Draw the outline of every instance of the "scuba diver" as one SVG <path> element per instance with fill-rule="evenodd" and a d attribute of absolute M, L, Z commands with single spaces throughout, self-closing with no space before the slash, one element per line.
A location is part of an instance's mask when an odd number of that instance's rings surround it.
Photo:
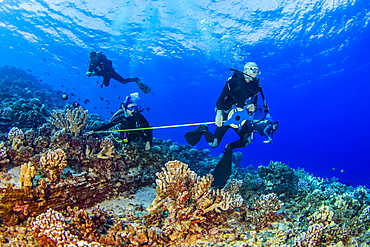
<path fill-rule="evenodd" d="M 125 101 L 121 104 L 121 108 L 112 116 L 108 124 L 102 126 L 94 130 L 94 132 L 97 131 L 106 130 L 120 123 L 120 129 L 131 129 L 144 128 L 151 127 L 146 119 L 141 113 L 143 111 L 140 105 L 136 104 L 139 99 L 138 92 L 132 93 L 126 97 Z M 121 134 L 122 141 L 126 144 L 130 143 L 132 141 L 139 141 L 141 140 L 145 142 L 145 150 L 150 150 L 152 143 L 153 138 L 152 129 L 145 130 L 138 130 L 123 132 Z"/>
<path fill-rule="evenodd" d="M 131 82 L 136 82 L 141 91 L 147 94 L 151 92 L 151 89 L 147 85 L 140 81 L 139 77 L 131 78 L 127 78 L 125 79 L 117 73 L 114 69 L 112 65 L 112 61 L 107 59 L 103 52 L 99 51 L 97 52 L 91 51 L 89 55 L 88 71 L 84 75 L 88 77 L 97 75 L 103 77 L 103 83 L 99 86 L 103 87 L 103 85 L 108 86 L 111 78 L 112 78 L 124 84 Z"/>
<path fill-rule="evenodd" d="M 246 125 L 247 123 L 252 131 L 252 135 L 254 133 L 258 133 L 262 136 L 266 137 L 266 140 L 263 141 L 263 143 L 272 143 L 273 139 L 273 136 L 276 132 L 279 127 L 279 121 L 275 121 L 271 118 L 270 114 L 265 114 L 261 117 L 257 116 L 258 111 L 256 111 L 253 115 L 253 119 L 248 121 L 247 121 Z"/>
<path fill-rule="evenodd" d="M 215 187 L 223 187 L 226 183 L 231 173 L 232 163 L 232 150 L 239 148 L 248 146 L 251 142 L 251 133 L 254 132 L 252 123 L 254 113 L 258 108 L 257 103 L 259 92 L 263 101 L 263 112 L 268 114 L 269 110 L 258 76 L 260 72 L 259 68 L 255 62 L 247 62 L 244 67 L 244 72 L 234 69 L 229 69 L 235 72 L 227 81 L 216 103 L 216 112 L 215 123 L 217 127 L 214 134 L 208 131 L 208 125 L 202 125 L 196 129 L 185 134 L 185 138 L 189 144 L 194 145 L 198 143 L 203 135 L 210 147 L 217 147 L 225 134 L 229 128 L 233 128 L 239 136 L 239 140 L 226 145 L 223 156 L 213 172 L 214 180 L 212 185 Z M 262 126 L 262 122 L 258 123 Z"/>

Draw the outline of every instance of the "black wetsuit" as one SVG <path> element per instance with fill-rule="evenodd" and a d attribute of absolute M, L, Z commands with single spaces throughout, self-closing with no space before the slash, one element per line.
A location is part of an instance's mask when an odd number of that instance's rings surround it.
<path fill-rule="evenodd" d="M 116 116 L 111 122 L 96 129 L 95 130 L 95 131 L 106 130 L 118 124 L 120 124 L 120 129 L 131 129 L 142 128 L 151 127 L 146 119 L 142 114 L 138 112 L 133 112 L 135 113 L 131 116 L 127 117 L 124 116 L 124 112 L 122 112 Z M 121 132 L 121 137 L 124 141 L 124 139 L 128 140 L 128 142 L 135 141 L 143 140 L 145 142 L 149 141 L 151 145 L 152 143 L 153 138 L 152 129 L 148 129 L 150 130 L 141 130 L 135 131 Z"/>
<path fill-rule="evenodd" d="M 264 106 L 267 106 L 262 88 L 260 85 L 258 78 L 253 78 L 253 81 L 246 82 L 244 76 L 242 72 L 236 71 L 230 79 L 226 83 L 216 103 L 217 110 L 222 110 L 223 114 L 223 118 L 225 121 L 228 117 L 228 114 L 232 108 L 234 106 L 242 108 L 248 104 L 253 103 L 251 104 L 257 105 L 258 95 L 259 91 L 264 102 Z M 237 148 L 244 147 L 248 144 L 250 140 L 249 138 L 252 131 L 248 125 L 249 124 L 244 124 L 241 129 L 234 129 L 238 135 L 239 135 L 240 139 L 228 145 L 233 149 Z M 217 138 L 219 144 L 230 126 L 225 126 L 217 127 L 213 135 L 209 132 L 204 133 L 204 134 L 208 143 L 213 142 L 214 139 Z M 251 98 L 252 98 L 252 102 L 246 102 Z"/>
<path fill-rule="evenodd" d="M 95 75 L 102 76 L 103 78 L 103 84 L 108 87 L 111 78 L 112 78 L 124 84 L 135 81 L 136 83 L 139 79 L 137 77 L 133 78 L 129 78 L 125 79 L 117 73 L 114 69 L 112 65 L 112 61 L 107 59 L 105 55 L 100 52 L 99 52 L 94 56 L 98 56 L 95 58 L 90 60 L 89 65 L 88 71 L 93 73 L 94 71 Z"/>

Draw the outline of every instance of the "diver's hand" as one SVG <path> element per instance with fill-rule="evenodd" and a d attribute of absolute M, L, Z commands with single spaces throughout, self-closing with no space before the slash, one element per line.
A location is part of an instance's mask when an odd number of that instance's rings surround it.
<path fill-rule="evenodd" d="M 148 141 L 147 140 L 145 147 L 146 152 L 147 151 L 150 150 L 151 146 L 150 142 Z"/>
<path fill-rule="evenodd" d="M 89 72 L 86 72 L 84 76 L 90 77 L 91 76 L 95 75 L 95 73 L 93 72 L 87 71 Z"/>
<path fill-rule="evenodd" d="M 264 105 L 263 108 L 264 108 L 264 112 L 267 113 L 270 111 L 268 105 Z"/>
<path fill-rule="evenodd" d="M 221 127 L 223 123 L 223 117 L 222 110 L 217 110 L 215 119 L 215 123 L 217 127 Z"/>
<path fill-rule="evenodd" d="M 83 137 L 86 137 L 91 135 L 94 134 L 94 130 L 92 130 L 83 134 Z"/>
<path fill-rule="evenodd" d="M 249 104 L 249 106 L 248 104 L 246 108 L 248 112 L 249 113 L 254 113 L 255 111 L 255 105 L 253 104 Z"/>

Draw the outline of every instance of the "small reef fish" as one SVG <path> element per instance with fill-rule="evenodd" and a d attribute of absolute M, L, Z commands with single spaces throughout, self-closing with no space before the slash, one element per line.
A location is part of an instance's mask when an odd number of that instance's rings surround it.
<path fill-rule="evenodd" d="M 72 105 L 75 109 L 76 108 L 80 106 L 80 104 L 76 101 L 74 101 Z"/>
<path fill-rule="evenodd" d="M 64 93 L 64 94 L 61 95 L 61 99 L 63 100 L 67 100 L 68 99 L 68 95 Z"/>

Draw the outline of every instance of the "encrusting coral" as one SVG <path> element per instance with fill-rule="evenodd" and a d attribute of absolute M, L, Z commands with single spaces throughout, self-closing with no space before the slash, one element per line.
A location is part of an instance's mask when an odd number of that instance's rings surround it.
<path fill-rule="evenodd" d="M 77 108 L 76 108 L 71 111 L 70 109 L 66 109 L 64 112 L 60 110 L 55 110 L 52 112 L 52 116 L 49 120 L 52 124 L 61 129 L 67 129 L 71 131 L 76 136 L 78 136 L 82 130 L 86 127 L 88 118 L 88 110 L 83 111 L 83 107 L 79 107 Z"/>

